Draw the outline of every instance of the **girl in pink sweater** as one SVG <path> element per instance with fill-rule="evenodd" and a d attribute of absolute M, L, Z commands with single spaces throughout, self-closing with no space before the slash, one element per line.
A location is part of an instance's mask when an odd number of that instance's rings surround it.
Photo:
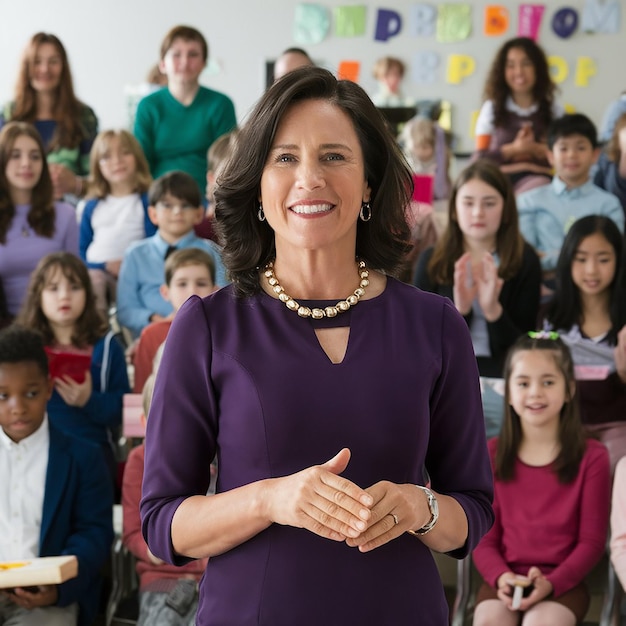
<path fill-rule="evenodd" d="M 586 439 L 579 415 L 573 364 L 569 350 L 555 333 L 540 332 L 521 337 L 510 350 L 505 367 L 505 416 L 500 436 L 489 441 L 495 485 L 494 510 L 495 524 L 473 553 L 476 566 L 484 581 L 478 593 L 473 626 L 492 624 L 511 626 L 545 623 L 557 626 L 573 626 L 585 617 L 590 599 L 583 580 L 603 553 L 608 527 L 610 492 L 610 474 L 608 454 L 602 443 Z M 526 586 L 522 600 L 514 603 L 515 588 L 521 579 Z"/>

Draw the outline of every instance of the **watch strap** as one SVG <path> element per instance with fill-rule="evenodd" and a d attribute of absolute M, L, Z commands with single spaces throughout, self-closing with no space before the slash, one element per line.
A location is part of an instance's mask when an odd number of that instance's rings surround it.
<path fill-rule="evenodd" d="M 407 530 L 406 532 L 415 536 L 423 536 L 432 530 L 438 521 L 439 514 L 438 503 L 435 494 L 428 488 L 420 485 L 416 485 L 417 488 L 421 490 L 426 494 L 431 517 L 427 523 L 418 530 Z"/>

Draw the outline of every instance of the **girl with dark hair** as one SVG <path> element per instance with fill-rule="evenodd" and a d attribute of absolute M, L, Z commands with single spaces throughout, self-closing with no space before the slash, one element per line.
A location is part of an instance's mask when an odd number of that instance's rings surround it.
<path fill-rule="evenodd" d="M 253 625 L 345 623 L 442 625 L 448 622 L 448 609 L 431 549 L 461 556 L 468 553 L 491 524 L 490 480 L 476 366 L 466 325 L 448 300 L 412 288 L 387 275 L 403 261 L 410 235 L 404 214 L 411 194 L 411 174 L 381 115 L 361 87 L 320 68 L 305 67 L 289 72 L 266 91 L 242 127 L 231 158 L 217 177 L 216 217 L 224 239 L 224 260 L 233 283 L 206 298 L 190 297 L 174 318 L 159 369 L 147 428 L 142 513 L 144 534 L 153 555 L 177 565 L 195 558 L 211 557 L 201 582 L 197 624 Z M 216 494 L 208 497 L 209 461 L 217 454 L 219 468 Z"/>
<path fill-rule="evenodd" d="M 87 268 L 77 256 L 64 252 L 46 255 L 38 264 L 32 276 L 25 304 L 18 318 L 18 324 L 42 332 L 46 346 L 56 351 L 88 356 L 92 359 L 89 369 L 75 378 L 65 375 L 54 379 L 54 390 L 47 409 L 50 422 L 64 432 L 99 444 L 103 451 L 114 483 L 117 477 L 117 469 L 113 451 L 112 432 L 121 425 L 123 393 L 130 393 L 124 351 L 96 309 L 93 291 Z"/>
<path fill-rule="evenodd" d="M 52 185 L 41 139 L 35 127 L 23 122 L 10 122 L 0 132 L 0 276 L 4 286 L 9 316 L 16 316 L 23 302 L 30 275 L 41 258 L 49 253 L 63 250 L 78 254 L 78 229 L 74 208 L 67 204 L 53 201 Z"/>
<path fill-rule="evenodd" d="M 583 580 L 604 552 L 608 524 L 611 480 L 607 450 L 600 442 L 586 438 L 579 416 L 573 362 L 567 346 L 554 333 L 540 332 L 521 337 L 510 350 L 505 367 L 505 417 L 500 435 L 489 442 L 495 481 L 495 524 L 473 552 L 474 563 L 485 581 L 479 590 L 473 620 L 474 625 L 521 626 L 540 623 L 558 626 L 574 626 L 583 620 L 589 605 L 589 596 Z M 521 583 L 528 587 L 522 600 L 513 598 L 515 586 Z"/>
<path fill-rule="evenodd" d="M 521 333 L 534 329 L 539 307 L 541 272 L 539 259 L 534 251 L 523 239 L 519 230 L 516 203 L 510 183 L 496 165 L 486 160 L 479 160 L 467 167 L 455 182 L 449 202 L 448 226 L 434 247 L 423 252 L 418 261 L 414 282 L 415 286 L 450 298 L 469 326 L 481 378 L 484 411 L 488 437 L 498 432 L 502 418 L 501 376 L 506 353 Z"/>
<path fill-rule="evenodd" d="M 556 87 L 551 78 L 545 53 L 531 38 L 519 37 L 506 41 L 497 53 L 490 70 L 484 90 L 485 100 L 480 111 L 475 127 L 476 143 L 475 158 L 488 158 L 496 162 L 511 180 L 516 194 L 550 182 L 552 171 L 547 158 L 546 133 L 551 121 L 562 114 L 563 110 L 554 100 Z"/>
<path fill-rule="evenodd" d="M 11 120 L 33 123 L 42 138 L 49 165 L 55 199 L 65 196 L 80 197 L 86 192 L 86 176 L 89 170 L 89 153 L 98 129 L 98 121 L 93 110 L 75 96 L 68 57 L 62 43 L 55 35 L 41 32 L 34 34 L 26 47 L 22 60 L 13 101 L 6 104 L 0 116 L 0 126 Z"/>
<path fill-rule="evenodd" d="M 543 323 L 545 328 L 558 331 L 572 352 L 576 370 L 583 423 L 603 441 L 609 450 L 613 469 L 621 456 L 626 455 L 626 279 L 624 267 L 624 239 L 613 220 L 604 216 L 590 215 L 579 219 L 570 227 L 559 256 L 556 271 L 556 286 L 554 294 L 546 309 Z"/>

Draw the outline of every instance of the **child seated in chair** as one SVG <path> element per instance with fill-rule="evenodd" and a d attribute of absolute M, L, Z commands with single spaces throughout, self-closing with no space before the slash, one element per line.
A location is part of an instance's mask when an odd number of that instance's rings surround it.
<path fill-rule="evenodd" d="M 187 601 L 174 607 L 169 599 L 176 593 L 175 589 L 189 585 L 194 590 L 204 572 L 208 559 L 193 561 L 181 567 L 169 565 L 152 554 L 142 535 L 139 508 L 144 469 L 145 443 L 130 450 L 125 469 L 122 490 L 123 522 L 123 543 L 137 559 L 136 568 L 140 583 L 140 611 L 138 625 L 161 626 L 194 626 L 198 599 L 197 592 L 188 594 Z M 143 404 L 144 416 L 148 415 L 154 384 L 155 373 L 148 377 L 143 388 Z M 158 366 L 155 362 L 155 372 Z"/>
<path fill-rule="evenodd" d="M 194 226 L 202 220 L 204 212 L 199 188 L 193 178 L 184 172 L 172 171 L 152 182 L 148 195 L 150 220 L 159 227 L 157 232 L 151 237 L 135 242 L 127 249 L 121 265 L 118 283 L 117 306 L 117 318 L 121 326 L 128 329 L 134 338 L 138 337 L 145 326 L 152 322 L 174 317 L 173 305 L 163 298 L 160 291 L 165 261 L 169 255 L 177 249 L 200 248 L 212 256 L 216 267 L 216 284 L 221 287 L 227 284 L 219 246 L 212 241 L 195 236 Z"/>
<path fill-rule="evenodd" d="M 186 248 L 172 253 L 165 262 L 165 282 L 161 287 L 161 296 L 172 304 L 175 314 L 188 298 L 192 295 L 204 297 L 218 289 L 215 285 L 215 264 L 212 257 L 204 251 L 198 248 Z M 173 319 L 167 319 L 153 322 L 143 329 L 137 344 L 132 351 L 134 370 L 134 393 L 141 393 L 145 383 L 152 371 L 155 357 L 158 349 L 165 340 Z"/>
<path fill-rule="evenodd" d="M 604 553 L 608 523 L 610 498 L 610 469 L 608 452 L 602 443 L 587 437 L 580 420 L 573 363 L 570 351 L 556 333 L 543 331 L 521 336 L 509 352 L 505 368 L 505 416 L 500 435 L 488 443 L 494 474 L 494 503 L 495 523 L 473 552 L 474 562 L 484 581 L 478 592 L 473 622 L 474 626 L 529 626 L 543 624 L 554 626 L 574 626 L 584 619 L 590 600 L 584 579 Z"/>
<path fill-rule="evenodd" d="M 446 200 L 450 194 L 451 183 L 449 174 L 450 154 L 446 139 L 445 132 L 437 122 L 420 115 L 418 115 L 407 122 L 402 129 L 399 140 L 412 171 L 416 174 L 424 174 L 433 176 L 433 187 L 432 200 Z"/>
<path fill-rule="evenodd" d="M 54 384 L 49 375 L 47 358 L 42 337 L 34 331 L 15 326 L 0 331 L 0 486 L 0 561 L 21 561 L 40 557 L 74 555 L 78 561 L 78 576 L 60 584 L 0 590 L 0 623 L 24 626 L 65 626 L 70 625 L 87 626 L 94 621 L 100 597 L 100 571 L 108 558 L 113 537 L 112 518 L 113 492 L 105 461 L 96 444 L 62 433 L 48 421 L 46 409 Z"/>

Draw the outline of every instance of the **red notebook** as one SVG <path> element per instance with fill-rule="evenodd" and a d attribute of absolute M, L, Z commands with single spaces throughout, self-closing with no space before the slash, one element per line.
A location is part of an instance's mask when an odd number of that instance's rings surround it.
<path fill-rule="evenodd" d="M 413 201 L 420 203 L 428 204 L 432 205 L 433 201 L 434 187 L 434 177 L 429 174 L 418 174 L 414 173 L 413 178 L 414 188 L 412 198 Z"/>
<path fill-rule="evenodd" d="M 91 363 L 91 356 L 85 353 L 71 352 L 56 348 L 45 347 L 49 363 L 49 371 L 52 378 L 59 378 L 68 377 L 79 383 L 85 382 L 85 373 L 90 369 Z"/>

